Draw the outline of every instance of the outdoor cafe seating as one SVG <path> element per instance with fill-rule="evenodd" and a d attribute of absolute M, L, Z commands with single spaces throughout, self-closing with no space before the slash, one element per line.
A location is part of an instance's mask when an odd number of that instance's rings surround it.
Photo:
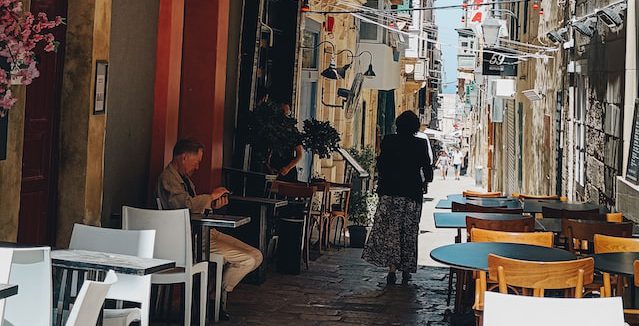
<path fill-rule="evenodd" d="M 509 310 L 512 305 L 501 298 L 506 296 L 513 302 L 513 294 L 526 297 L 522 301 L 531 306 L 523 308 L 529 311 L 538 301 L 541 306 L 548 305 L 542 300 L 566 300 L 567 307 L 575 307 L 584 299 L 583 307 L 588 307 L 591 303 L 585 301 L 616 296 L 615 300 L 609 301 L 598 299 L 601 304 L 610 307 L 616 306 L 614 313 L 608 312 L 605 325 L 624 325 L 621 308 L 622 296 L 627 320 L 635 313 L 635 320 L 639 320 L 639 310 L 634 299 L 635 283 L 635 268 L 639 268 L 639 241 L 634 223 L 624 219 L 622 213 L 608 213 L 606 209 L 595 204 L 571 202 L 554 195 L 542 196 L 513 194 L 512 198 L 521 202 L 519 208 L 511 208 L 517 204 L 505 204 L 508 199 L 494 194 L 478 199 L 472 198 L 466 193 L 461 196 L 451 195 L 437 205 L 450 212 L 435 212 L 435 227 L 466 229 L 468 242 L 462 242 L 458 235 L 454 244 L 439 247 L 431 251 L 431 258 L 456 270 L 455 307 L 453 314 L 463 314 L 471 305 L 475 312 L 477 324 L 495 325 L 520 324 L 521 318 L 513 322 L 514 316 Z M 537 296 L 540 300 L 531 300 L 530 296 Z M 453 282 L 452 273 L 448 281 Z M 501 314 L 511 318 L 500 318 Z"/>

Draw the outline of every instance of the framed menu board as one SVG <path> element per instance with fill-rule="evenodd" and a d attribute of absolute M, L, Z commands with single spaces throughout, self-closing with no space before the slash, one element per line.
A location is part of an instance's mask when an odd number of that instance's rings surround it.
<path fill-rule="evenodd" d="M 626 175 L 626 179 L 634 183 L 635 184 L 639 184 L 639 121 L 638 117 L 639 105 L 639 99 L 635 99 L 635 105 L 633 121 L 631 135 L 629 152 L 627 168 Z"/>

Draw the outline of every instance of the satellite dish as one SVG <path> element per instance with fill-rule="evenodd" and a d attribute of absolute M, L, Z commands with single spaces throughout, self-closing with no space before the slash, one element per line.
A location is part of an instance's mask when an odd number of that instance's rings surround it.
<path fill-rule="evenodd" d="M 352 85 L 350 90 L 342 88 L 338 89 L 338 96 L 342 97 L 344 98 L 343 107 L 345 110 L 345 115 L 347 119 L 352 118 L 356 109 L 359 104 L 359 100 L 364 79 L 364 75 L 361 73 L 357 73 L 355 77 Z"/>

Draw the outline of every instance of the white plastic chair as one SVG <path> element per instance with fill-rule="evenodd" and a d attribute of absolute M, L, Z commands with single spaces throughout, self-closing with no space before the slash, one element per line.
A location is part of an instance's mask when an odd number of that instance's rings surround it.
<path fill-rule="evenodd" d="M 484 326 L 510 326 L 514 325 L 523 326 L 556 325 L 605 326 L 621 326 L 625 325 L 621 297 L 601 298 L 561 298 L 533 297 L 485 292 L 484 319 Z"/>
<path fill-rule="evenodd" d="M 209 258 L 209 262 L 215 263 L 216 267 L 216 271 L 215 278 L 216 276 L 215 289 L 215 293 L 214 312 L 215 314 L 214 319 L 215 323 L 219 321 L 219 317 L 221 298 L 221 289 L 223 272 L 224 266 L 226 262 L 223 256 L 219 254 L 210 253 Z M 156 202 L 158 210 L 163 210 L 163 206 L 160 197 L 156 197 Z"/>
<path fill-rule="evenodd" d="M 69 316 L 65 325 L 68 326 L 78 326 L 95 325 L 98 319 L 101 310 L 103 306 L 106 295 L 110 288 L 118 279 L 113 271 L 109 271 L 104 282 L 88 281 L 84 281 L 83 285 L 79 292 L 75 302 L 70 312 Z"/>
<path fill-rule="evenodd" d="M 7 284 L 9 283 L 10 273 L 13 254 L 13 250 L 10 248 L 0 248 L 0 283 Z M 0 321 L 4 319 L 4 309 L 6 301 L 4 298 L 0 302 Z M 2 323 L 0 322 L 0 326 Z"/>
<path fill-rule="evenodd" d="M 151 229 L 156 230 L 156 238 L 154 254 L 155 258 L 171 260 L 176 262 L 176 269 L 152 275 L 152 284 L 170 284 L 185 283 L 185 308 L 184 325 L 191 325 L 191 314 L 193 283 L 193 275 L 201 274 L 200 301 L 200 325 L 206 325 L 207 292 L 208 278 L 208 262 L 193 263 L 193 249 L 191 237 L 190 215 L 188 209 L 172 210 L 149 210 L 123 206 L 122 216 L 124 229 L 135 230 L 146 230 Z"/>
<path fill-rule="evenodd" d="M 18 285 L 18 294 L 6 299 L 4 319 L 4 325 L 12 325 L 19 326 L 23 325 L 36 326 L 47 326 L 51 325 L 52 307 L 52 277 L 50 251 L 50 247 L 29 247 L 27 248 L 12 248 L 13 254 L 9 283 Z"/>
<path fill-rule="evenodd" d="M 96 227 L 79 224 L 75 224 L 71 238 L 69 248 L 128 255 L 146 258 L 153 258 L 153 253 L 155 241 L 155 230 L 131 231 Z M 118 274 L 118 281 L 112 285 L 106 297 L 108 299 L 139 303 L 141 308 L 119 309 L 111 309 L 105 310 L 104 319 L 104 325 L 128 325 L 133 321 L 140 321 L 140 326 L 147 326 L 149 322 L 151 275 L 142 276 Z"/>

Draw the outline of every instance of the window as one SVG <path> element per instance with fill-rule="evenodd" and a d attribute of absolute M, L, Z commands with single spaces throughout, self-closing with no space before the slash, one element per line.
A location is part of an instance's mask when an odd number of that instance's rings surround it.
<path fill-rule="evenodd" d="M 308 19 L 305 22 L 305 28 L 303 32 L 302 49 L 302 68 L 305 69 L 317 70 L 319 62 L 319 50 L 316 46 L 319 44 L 320 36 L 319 32 L 320 30 L 320 24 L 314 20 Z"/>
<path fill-rule="evenodd" d="M 375 24 L 368 22 L 364 21 L 360 21 L 360 40 L 365 41 L 381 41 L 382 32 L 380 27 Z M 383 0 L 368 0 L 365 4 L 366 8 L 367 7 L 378 9 L 383 6 Z M 383 23 L 382 18 L 375 18 L 369 17 L 369 19 L 378 23 Z"/>
<path fill-rule="evenodd" d="M 314 47 L 316 47 L 319 42 L 319 33 L 311 31 L 305 30 L 303 34 L 302 53 L 302 68 L 307 69 L 318 69 L 318 49 Z"/>

